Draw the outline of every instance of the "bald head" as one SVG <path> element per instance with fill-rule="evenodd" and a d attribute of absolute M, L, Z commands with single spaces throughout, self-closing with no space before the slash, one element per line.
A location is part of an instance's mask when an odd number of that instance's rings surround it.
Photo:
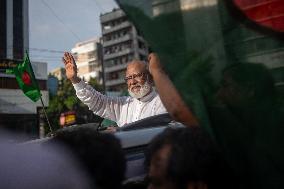
<path fill-rule="evenodd" d="M 129 75 L 131 75 L 135 73 L 146 73 L 148 72 L 147 68 L 147 64 L 146 63 L 139 60 L 134 60 L 132 61 L 127 65 L 126 76 Z"/>

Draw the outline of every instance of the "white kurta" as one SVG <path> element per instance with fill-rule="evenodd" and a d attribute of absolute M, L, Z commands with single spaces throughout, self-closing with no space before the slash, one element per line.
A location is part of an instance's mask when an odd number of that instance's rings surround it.
<path fill-rule="evenodd" d="M 73 84 L 77 96 L 82 102 L 88 106 L 90 110 L 94 112 L 95 114 L 108 119 L 115 121 L 118 125 L 120 127 L 126 124 L 148 117 L 160 114 L 167 113 L 167 112 L 161 101 L 159 96 L 154 90 L 149 94 L 139 100 L 135 98 L 131 97 L 109 97 L 98 92 L 91 86 L 81 80 L 78 84 Z"/>

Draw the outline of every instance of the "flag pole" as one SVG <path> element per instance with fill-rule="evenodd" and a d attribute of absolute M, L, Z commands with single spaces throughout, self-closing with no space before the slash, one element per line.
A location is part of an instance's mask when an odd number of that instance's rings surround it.
<path fill-rule="evenodd" d="M 44 113 L 49 127 L 51 134 L 53 131 L 49 121 L 48 117 L 46 113 L 44 104 L 42 98 L 41 92 L 39 86 L 37 82 L 35 82 L 39 91 L 40 95 L 40 99 L 42 104 Z M 33 76 L 34 79 L 35 77 L 35 75 L 32 68 L 28 54 L 28 52 L 26 49 L 26 54 L 29 62 L 30 64 L 29 65 L 31 69 Z"/>
<path fill-rule="evenodd" d="M 43 109 L 46 119 L 47 120 L 50 131 L 53 132 L 52 128 L 49 121 L 48 117 L 46 113 L 45 108 L 41 95 L 40 94 L 40 98 L 43 108 Z"/>

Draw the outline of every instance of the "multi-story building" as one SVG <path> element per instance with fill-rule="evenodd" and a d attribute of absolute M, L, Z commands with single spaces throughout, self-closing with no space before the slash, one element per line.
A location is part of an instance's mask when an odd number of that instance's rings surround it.
<path fill-rule="evenodd" d="M 0 29 L 0 58 L 5 59 L 5 58 L 14 59 L 22 59 L 24 55 L 24 51 L 28 48 L 29 44 L 28 17 L 28 1 L 22 0 L 0 0 L 0 22 L 1 26 Z"/>
<path fill-rule="evenodd" d="M 247 62 L 265 65 L 271 72 L 275 82 L 276 89 L 280 89 L 283 95 L 284 91 L 284 66 L 283 62 L 284 54 L 284 45 L 283 41 L 269 34 L 252 29 L 246 25 L 242 22 L 237 22 L 230 15 L 224 4 L 220 2 L 218 6 L 220 11 L 220 18 L 227 18 L 222 20 L 222 29 L 224 34 L 224 46 L 226 46 L 226 51 L 228 59 L 228 61 L 237 60 L 243 62 Z M 265 20 L 270 23 L 273 23 L 277 25 L 278 21 L 274 21 L 278 18 L 281 18 L 281 13 L 276 11 L 274 12 L 272 11 L 267 14 L 260 14 L 258 20 L 260 22 Z M 250 11 L 253 9 L 258 10 L 272 6 L 273 2 L 272 1 L 264 4 L 260 3 L 253 6 L 247 5 L 246 11 Z M 280 4 L 280 2 L 275 2 Z"/>
<path fill-rule="evenodd" d="M 105 86 L 107 92 L 120 92 L 126 90 L 126 86 L 124 82 L 125 72 L 127 65 L 130 61 L 134 59 L 143 60 L 147 59 L 148 50 L 148 46 L 145 40 L 141 37 L 139 33 L 135 28 L 133 24 L 128 20 L 124 12 L 120 9 L 115 9 L 112 11 L 104 14 L 100 16 L 101 26 L 102 26 L 103 44 L 104 54 L 103 52 L 104 68 Z"/>
<path fill-rule="evenodd" d="M 25 96 L 21 89 L 19 88 L 14 75 L 5 74 L 5 70 L 13 65 L 13 66 L 23 60 L 25 50 L 28 50 L 29 46 L 28 7 L 28 1 L 24 0 L 0 0 L 0 71 L 1 69 L 0 78 L 0 127 L 11 130 L 17 131 L 24 134 L 29 134 L 36 138 L 39 136 L 39 130 L 38 117 L 37 113 L 40 107 L 42 107 L 41 102 L 39 101 L 35 103 Z M 47 75 L 47 63 L 32 62 L 32 66 L 41 91 L 43 101 L 46 106 L 48 105 L 48 94 L 46 85 Z"/>
<path fill-rule="evenodd" d="M 17 131 L 24 134 L 28 134 L 27 137 L 38 138 L 39 136 L 39 131 L 38 112 L 42 107 L 41 101 L 34 102 L 27 97 L 19 87 L 14 75 L 10 75 L 2 73 L 0 73 L 0 127 L 10 130 Z M 47 63 L 39 62 L 32 62 L 33 70 L 38 83 L 44 104 L 47 107 L 49 103 L 49 97 L 47 89 Z M 15 60 L 5 59 L 5 61 L 9 61 L 13 62 Z M 4 61 L 3 59 L 0 61 Z"/>
<path fill-rule="evenodd" d="M 49 93 L 51 96 L 55 96 L 56 95 L 58 90 L 59 82 L 58 78 L 53 75 L 48 75 L 47 86 Z"/>
<path fill-rule="evenodd" d="M 78 72 L 78 76 L 83 79 L 87 81 L 89 81 L 91 77 L 92 78 L 96 78 L 99 83 L 101 84 L 103 83 L 102 70 L 102 46 L 100 42 L 100 39 L 96 38 L 82 42 L 78 43 L 75 46 L 71 51 L 77 64 Z"/>

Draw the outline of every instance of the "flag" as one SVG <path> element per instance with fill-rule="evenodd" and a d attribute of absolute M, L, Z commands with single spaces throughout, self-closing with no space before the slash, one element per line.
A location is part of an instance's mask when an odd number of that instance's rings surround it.
<path fill-rule="evenodd" d="M 13 70 L 13 72 L 15 75 L 19 86 L 27 97 L 28 97 L 33 101 L 35 102 L 40 98 L 41 94 L 31 65 L 28 55 L 26 52 L 25 57 L 23 62 L 18 64 Z"/>
<path fill-rule="evenodd" d="M 284 188 L 284 162 L 284 126 L 284 77 L 283 60 L 283 56 L 276 58 L 276 53 L 283 53 L 283 31 L 281 37 L 275 32 L 271 32 L 268 28 L 281 32 L 282 16 L 275 17 L 275 14 L 283 15 L 284 11 L 280 4 L 281 0 L 277 0 L 270 3 L 258 3 L 262 0 L 225 0 L 213 1 L 197 0 L 193 1 L 179 0 L 116 0 L 127 16 L 154 52 L 158 53 L 160 59 L 167 73 L 187 104 L 198 118 L 200 124 L 217 142 L 231 168 L 235 171 L 235 176 L 242 188 Z M 261 25 L 267 28 L 256 27 Z M 234 6 L 240 4 L 244 6 Z"/>

